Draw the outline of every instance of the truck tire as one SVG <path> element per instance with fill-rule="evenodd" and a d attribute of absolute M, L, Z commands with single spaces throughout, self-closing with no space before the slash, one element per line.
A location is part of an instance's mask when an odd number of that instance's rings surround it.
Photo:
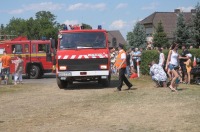
<path fill-rule="evenodd" d="M 41 77 L 41 72 L 40 74 L 41 71 L 39 67 L 35 65 L 32 65 L 30 68 L 29 75 L 31 80 L 32 79 L 37 79 Z"/>
<path fill-rule="evenodd" d="M 107 79 L 101 79 L 101 84 L 105 87 L 109 87 L 110 85 L 110 80 L 111 76 L 109 75 Z"/>
<path fill-rule="evenodd" d="M 61 89 L 67 88 L 68 84 L 68 82 L 63 80 L 61 80 L 58 78 L 56 78 L 58 87 Z"/>

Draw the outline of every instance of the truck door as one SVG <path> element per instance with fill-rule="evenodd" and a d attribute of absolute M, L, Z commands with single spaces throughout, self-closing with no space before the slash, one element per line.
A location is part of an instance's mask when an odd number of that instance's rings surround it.
<path fill-rule="evenodd" d="M 30 47 L 30 43 L 26 43 L 28 44 L 24 44 L 24 51 L 22 52 L 24 52 L 23 56 L 24 64 L 24 70 L 26 71 L 25 67 L 26 69 L 26 64 L 28 64 L 31 60 Z"/>
<path fill-rule="evenodd" d="M 52 63 L 51 59 L 52 60 L 51 56 L 50 47 L 50 43 L 39 43 L 38 46 L 37 56 L 38 60 L 39 61 L 41 62 L 43 67 L 45 71 L 51 71 L 52 69 Z"/>
<path fill-rule="evenodd" d="M 52 62 L 52 58 L 51 54 L 50 45 L 48 44 L 46 44 L 46 61 L 48 62 Z"/>
<path fill-rule="evenodd" d="M 13 43 L 15 44 L 11 44 L 11 51 L 12 55 L 11 56 L 11 60 L 16 60 L 18 55 L 20 54 L 24 57 L 22 54 L 23 54 L 23 44 L 19 43 Z M 11 64 L 10 69 L 10 73 L 14 73 L 15 71 L 15 64 Z"/>

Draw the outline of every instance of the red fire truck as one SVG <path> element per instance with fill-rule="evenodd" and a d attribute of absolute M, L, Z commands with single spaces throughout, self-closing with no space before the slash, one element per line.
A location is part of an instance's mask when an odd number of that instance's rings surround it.
<path fill-rule="evenodd" d="M 28 77 L 33 79 L 40 78 L 42 77 L 44 73 L 48 73 L 52 72 L 52 68 L 56 66 L 53 65 L 54 62 L 55 64 L 55 51 L 56 50 L 52 49 L 51 44 L 53 40 L 29 40 L 25 37 L 20 36 L 20 37 L 10 40 L 0 41 L 0 58 L 3 54 L 3 50 L 7 51 L 7 54 L 10 55 L 12 60 L 15 60 L 17 55 L 20 54 L 22 55 L 24 62 L 24 74 L 28 75 Z M 15 65 L 13 64 L 11 64 L 10 69 L 10 73 L 14 73 Z"/>
<path fill-rule="evenodd" d="M 107 31 L 100 28 L 102 27 L 98 25 L 98 29 L 83 29 L 83 27 L 75 26 L 70 26 L 72 30 L 68 30 L 66 26 L 64 30 L 59 31 L 58 38 L 58 42 L 56 60 L 56 74 L 57 84 L 59 88 L 67 88 L 68 84 L 73 84 L 74 81 L 80 81 L 78 82 L 87 81 L 97 81 L 101 84 L 105 86 L 109 86 L 110 82 L 111 73 L 110 66 L 110 59 L 108 42 L 108 38 Z"/>

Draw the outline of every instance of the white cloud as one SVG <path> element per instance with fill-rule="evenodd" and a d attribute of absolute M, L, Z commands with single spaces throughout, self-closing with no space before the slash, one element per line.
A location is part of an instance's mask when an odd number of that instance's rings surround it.
<path fill-rule="evenodd" d="M 22 9 L 15 9 L 17 10 L 12 10 L 7 13 L 11 14 L 20 14 L 24 12 L 24 10 Z"/>
<path fill-rule="evenodd" d="M 72 25 L 79 24 L 78 20 L 66 20 L 65 19 L 64 24 L 68 25 Z"/>
<path fill-rule="evenodd" d="M 159 4 L 155 2 L 154 2 L 152 3 L 151 3 L 147 6 L 142 7 L 141 9 L 144 10 L 151 10 L 156 9 L 156 8 Z"/>
<path fill-rule="evenodd" d="M 74 10 L 84 10 L 91 9 L 102 10 L 100 11 L 105 10 L 106 6 L 107 5 L 103 3 L 93 4 L 88 4 L 90 3 L 86 4 L 82 3 L 78 3 L 76 4 L 70 5 L 67 10 L 73 11 Z"/>
<path fill-rule="evenodd" d="M 190 12 L 192 8 L 193 9 L 195 8 L 191 6 L 188 7 L 180 7 L 176 8 L 179 9 L 184 12 Z"/>
<path fill-rule="evenodd" d="M 126 8 L 128 5 L 127 3 L 119 3 L 116 7 L 116 9 Z"/>
<path fill-rule="evenodd" d="M 117 30 L 122 29 L 126 26 L 126 22 L 122 20 L 115 20 L 117 21 L 113 21 L 109 27 L 111 29 L 119 29 Z"/>
<path fill-rule="evenodd" d="M 62 4 L 58 4 L 50 2 L 43 2 L 41 3 L 36 3 L 27 5 L 23 5 L 21 9 L 17 9 L 9 11 L 8 13 L 11 14 L 20 14 L 24 12 L 33 10 L 34 11 L 47 10 L 49 11 L 58 10 L 62 9 L 64 5 Z"/>

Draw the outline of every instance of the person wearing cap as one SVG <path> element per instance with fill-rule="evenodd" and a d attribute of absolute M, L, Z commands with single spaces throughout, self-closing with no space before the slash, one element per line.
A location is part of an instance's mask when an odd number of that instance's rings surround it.
<path fill-rule="evenodd" d="M 192 67 L 192 64 L 191 59 L 192 55 L 190 53 L 185 55 L 187 56 L 185 57 L 188 57 L 188 60 L 185 62 L 184 63 L 186 66 L 187 74 L 188 78 L 187 76 L 187 82 L 185 83 L 190 84 L 191 77 L 190 76 L 191 71 Z"/>
<path fill-rule="evenodd" d="M 121 91 L 121 90 L 123 83 L 123 82 L 128 86 L 128 90 L 131 90 L 129 89 L 133 86 L 132 85 L 126 77 L 125 75 L 126 69 L 126 53 L 123 49 L 123 44 L 119 44 L 118 48 L 119 52 L 117 56 L 116 61 L 114 65 L 114 67 L 116 67 L 119 71 L 119 84 L 117 88 L 117 91 Z"/>

